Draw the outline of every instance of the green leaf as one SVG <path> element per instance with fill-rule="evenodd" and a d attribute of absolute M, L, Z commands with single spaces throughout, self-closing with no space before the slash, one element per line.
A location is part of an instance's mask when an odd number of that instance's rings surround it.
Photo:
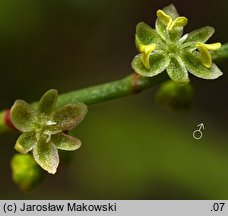
<path fill-rule="evenodd" d="M 182 58 L 188 71 L 194 75 L 201 78 L 208 79 L 215 79 L 222 75 L 223 74 L 218 67 L 214 64 L 209 68 L 205 67 L 201 62 L 200 56 L 198 52 L 194 52 L 192 53 L 186 52 L 184 56 L 183 54 L 183 58 Z"/>
<path fill-rule="evenodd" d="M 81 144 L 81 141 L 74 137 L 61 133 L 53 135 L 52 136 L 51 141 L 54 143 L 57 148 L 58 149 L 70 151 L 76 150 L 76 149 L 80 148 Z"/>
<path fill-rule="evenodd" d="M 11 109 L 11 120 L 14 126 L 19 130 L 23 132 L 27 132 L 32 130 L 33 128 L 34 123 L 35 119 L 35 113 L 31 106 L 24 101 L 22 100 L 16 100 L 14 104 Z"/>
<path fill-rule="evenodd" d="M 46 143 L 48 142 L 39 141 L 33 150 L 33 154 L 34 158 L 39 165 L 45 170 L 52 174 L 54 174 L 56 173 L 59 162 L 59 157 L 57 149 L 55 145 L 51 142 Z"/>
<path fill-rule="evenodd" d="M 176 82 L 185 83 L 189 82 L 188 73 L 180 57 L 175 57 L 174 56 L 171 60 L 169 65 L 166 70 L 171 79 Z M 178 62 L 177 59 L 177 58 L 178 58 Z"/>
<path fill-rule="evenodd" d="M 137 24 L 136 29 L 136 46 L 141 43 L 144 45 L 148 45 L 154 43 L 157 45 L 160 44 L 164 44 L 161 37 L 160 36 L 156 31 L 149 26 L 143 22 L 141 22 Z"/>
<path fill-rule="evenodd" d="M 32 150 L 36 144 L 37 143 L 36 136 L 35 132 L 34 131 L 32 132 L 25 132 L 21 134 L 16 142 L 16 144 L 14 148 L 19 152 L 23 154 L 25 154 Z"/>
<path fill-rule="evenodd" d="M 169 65 L 170 59 L 167 55 L 155 53 L 153 53 L 150 57 L 149 62 L 150 60 L 150 68 L 146 68 L 143 64 L 141 58 L 141 54 L 140 54 L 136 56 L 135 57 L 132 62 L 132 68 L 139 74 L 143 76 L 150 77 L 154 76 L 160 73 L 165 70 L 168 65 Z"/>
<path fill-rule="evenodd" d="M 57 101 L 58 95 L 58 94 L 57 90 L 53 89 L 49 90 L 42 96 L 42 97 L 39 102 L 38 106 L 38 110 L 39 112 L 47 115 L 51 114 L 51 113 L 54 109 Z"/>
<path fill-rule="evenodd" d="M 62 107 L 56 111 L 52 114 L 52 120 L 57 124 L 54 126 L 56 129 L 63 130 L 68 130 L 72 129 L 78 125 L 84 118 L 87 112 L 87 107 L 86 105 L 82 103 L 77 103 L 79 104 L 69 104 Z"/>
<path fill-rule="evenodd" d="M 197 42 L 204 43 L 212 36 L 214 32 L 214 28 L 209 26 L 207 26 L 196 30 L 189 33 L 187 38 L 184 43 L 193 42 Z"/>

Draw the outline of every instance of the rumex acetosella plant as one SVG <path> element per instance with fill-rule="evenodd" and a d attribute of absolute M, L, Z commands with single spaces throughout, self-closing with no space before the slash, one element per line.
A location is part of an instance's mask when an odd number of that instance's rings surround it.
<path fill-rule="evenodd" d="M 154 29 L 141 21 L 136 27 L 136 34 L 135 41 L 139 54 L 135 56 L 132 62 L 132 67 L 136 73 L 130 75 L 120 80 L 64 94 L 58 98 L 57 90 L 51 89 L 44 94 L 38 103 L 29 104 L 22 100 L 16 100 L 10 111 L 8 116 L 8 112 L 0 112 L 0 132 L 7 127 L 12 128 L 12 125 L 22 133 L 16 141 L 15 150 L 22 154 L 16 154 L 11 161 L 12 177 L 22 190 L 29 190 L 40 182 L 43 176 L 41 170 L 43 169 L 52 174 L 56 173 L 59 163 L 59 155 L 58 150 L 63 150 L 72 151 L 78 149 L 82 143 L 77 138 L 67 135 L 65 132 L 73 129 L 83 120 L 87 112 L 87 105 L 109 100 L 133 94 L 159 83 L 163 82 L 155 98 L 162 106 L 177 110 L 181 108 L 185 108 L 189 106 L 193 92 L 192 86 L 190 85 L 189 72 L 197 77 L 210 80 L 215 79 L 222 75 L 221 71 L 212 61 L 211 54 L 221 47 L 220 43 L 207 44 L 207 40 L 214 34 L 214 28 L 207 26 L 194 31 L 187 34 L 183 34 L 183 28 L 188 22 L 187 18 L 179 15 L 173 5 L 169 5 L 162 10 L 157 10 L 157 18 Z M 162 80 L 156 80 L 155 76 L 165 71 L 165 69 L 170 78 L 168 81 Z M 60 108 L 56 109 L 57 102 L 61 98 Z M 226 59 L 227 57 L 223 50 L 222 54 Z"/>
<path fill-rule="evenodd" d="M 189 82 L 188 72 L 200 78 L 207 79 L 215 79 L 222 75 L 222 73 L 218 67 L 213 63 L 210 52 L 218 49 L 221 47 L 221 43 L 206 44 L 206 41 L 211 37 L 214 32 L 214 28 L 207 26 L 196 30 L 187 34 L 183 35 L 183 27 L 187 24 L 188 20 L 187 17 L 179 16 L 174 6 L 170 5 L 161 10 L 157 10 L 157 18 L 155 26 L 155 30 L 141 21 L 136 28 L 136 37 L 135 39 L 137 48 L 140 53 L 133 59 L 132 64 L 133 69 L 139 74 L 146 77 L 152 77 L 157 75 L 166 70 L 169 76 L 174 82 L 185 83 Z"/>

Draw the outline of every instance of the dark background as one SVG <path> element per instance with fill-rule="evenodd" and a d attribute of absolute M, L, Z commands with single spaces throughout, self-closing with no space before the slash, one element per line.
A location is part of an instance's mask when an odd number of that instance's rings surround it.
<path fill-rule="evenodd" d="M 190 76 L 195 89 L 194 99 L 190 110 L 183 112 L 168 112 L 160 108 L 154 101 L 155 87 L 141 94 L 89 107 L 89 112 L 85 120 L 74 132 L 76 136 L 82 140 L 83 146 L 77 151 L 73 152 L 73 159 L 70 165 L 61 170 L 55 175 L 47 175 L 43 182 L 30 193 L 22 193 L 11 179 L 10 160 L 15 152 L 13 148 L 18 134 L 1 134 L 0 139 L 0 199 L 7 199 L 228 199 L 228 114 L 227 109 L 228 68 L 227 61 L 219 64 L 224 74 L 219 80 L 207 81 Z M 136 0 L 113 0 L 109 1 L 101 0 L 33 0 L 1 0 L 0 6 L 0 109 L 9 108 L 17 98 L 29 101 L 37 100 L 47 89 L 56 88 L 61 93 L 118 79 L 127 75 L 132 72 L 130 64 L 132 59 L 137 53 L 134 43 L 135 26 L 138 22 L 143 21 L 154 27 L 156 16 L 156 11 L 171 3 L 170 1 Z M 180 14 L 189 18 L 189 23 L 185 28 L 185 32 L 189 32 L 197 28 L 207 25 L 215 27 L 216 33 L 210 41 L 224 43 L 228 41 L 227 20 L 227 12 L 228 4 L 226 0 L 209 1 L 203 0 L 181 1 L 171 1 L 177 8 Z M 204 137 L 198 141 L 192 139 L 192 133 L 202 121 L 205 126 Z"/>

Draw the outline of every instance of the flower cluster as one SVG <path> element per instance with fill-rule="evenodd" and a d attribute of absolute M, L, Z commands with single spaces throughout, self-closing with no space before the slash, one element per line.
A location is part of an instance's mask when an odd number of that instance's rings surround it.
<path fill-rule="evenodd" d="M 73 129 L 75 127 L 83 120 L 87 112 L 87 106 L 81 103 L 73 104 L 68 104 L 56 110 L 55 107 L 57 102 L 58 94 L 56 90 L 53 89 L 46 92 L 40 100 L 36 108 L 33 107 L 22 100 L 16 100 L 11 109 L 11 120 L 14 126 L 23 133 L 19 137 L 14 148 L 20 153 L 25 154 L 32 150 L 34 158 L 39 165 L 48 172 L 53 174 L 56 172 L 59 162 L 58 149 L 71 151 L 79 148 L 81 144 L 80 140 L 71 136 L 64 134 L 64 131 Z"/>
<path fill-rule="evenodd" d="M 208 26 L 201 28 L 183 36 L 183 28 L 187 23 L 188 21 L 186 17 L 179 16 L 174 6 L 170 5 L 161 10 L 157 10 L 157 21 L 154 29 L 142 22 L 139 23 L 136 28 L 136 46 L 140 53 L 133 59 L 132 64 L 133 69 L 142 76 L 151 77 L 156 75 L 166 70 L 170 78 L 174 81 L 181 83 L 189 82 L 188 72 L 198 77 L 206 79 L 215 79 L 222 75 L 222 73 L 218 67 L 212 62 L 210 51 L 219 49 L 222 45 L 220 43 L 206 44 L 205 42 L 211 37 L 214 32 L 214 28 Z"/>

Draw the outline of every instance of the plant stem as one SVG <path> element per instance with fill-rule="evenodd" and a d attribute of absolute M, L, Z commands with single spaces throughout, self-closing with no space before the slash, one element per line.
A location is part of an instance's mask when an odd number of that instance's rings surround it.
<path fill-rule="evenodd" d="M 1 111 L 3 112 L 0 112 L 0 133 L 7 131 L 8 129 L 7 124 L 6 126 L 4 118 L 5 116 L 5 111 Z"/>
<path fill-rule="evenodd" d="M 58 108 L 66 104 L 71 104 L 75 103 L 80 102 L 84 103 L 88 105 L 95 104 L 106 101 L 138 93 L 145 89 L 155 85 L 161 83 L 169 77 L 165 74 L 167 73 L 163 73 L 153 78 L 149 78 L 143 77 L 135 73 L 127 76 L 122 79 L 115 81 L 107 83 L 86 88 L 59 95 L 57 105 Z M 5 116 L 8 111 L 6 110 L 1 112 L 0 113 L 0 133 L 7 131 L 11 128 L 9 124 L 5 120 Z M 32 104 L 35 105 L 36 103 Z"/>
<path fill-rule="evenodd" d="M 214 61 L 218 62 L 225 61 L 223 60 L 228 59 L 228 43 L 224 44 L 223 44 L 221 48 L 212 52 L 211 54 Z"/>
<path fill-rule="evenodd" d="M 127 76 L 124 78 L 116 81 L 95 86 L 63 94 L 59 96 L 58 100 L 57 107 L 63 106 L 64 104 L 71 103 L 82 102 L 88 105 L 95 104 L 102 102 L 107 101 L 114 99 L 119 98 L 126 96 L 135 94 L 140 92 L 145 89 L 160 83 L 167 79 L 168 78 L 166 74 L 165 73 L 160 75 L 153 78 L 149 78 L 143 77 L 135 73 L 131 75 Z"/>
<path fill-rule="evenodd" d="M 73 103 L 81 102 L 89 105 L 111 100 L 138 93 L 145 89 L 149 88 L 161 83 L 168 78 L 167 73 L 162 73 L 154 77 L 150 78 L 143 77 L 135 73 L 129 75 L 122 79 L 115 81 L 103 84 L 74 91 L 60 95 L 58 99 L 57 107 L 60 107 L 66 104 Z M 220 61 L 224 60 L 228 58 L 228 43 L 223 45 L 220 49 L 213 52 L 212 55 L 213 60 Z M 0 133 L 2 133 L 9 130 L 11 126 L 5 121 L 5 117 L 8 111 L 2 111 L 0 114 Z"/>

